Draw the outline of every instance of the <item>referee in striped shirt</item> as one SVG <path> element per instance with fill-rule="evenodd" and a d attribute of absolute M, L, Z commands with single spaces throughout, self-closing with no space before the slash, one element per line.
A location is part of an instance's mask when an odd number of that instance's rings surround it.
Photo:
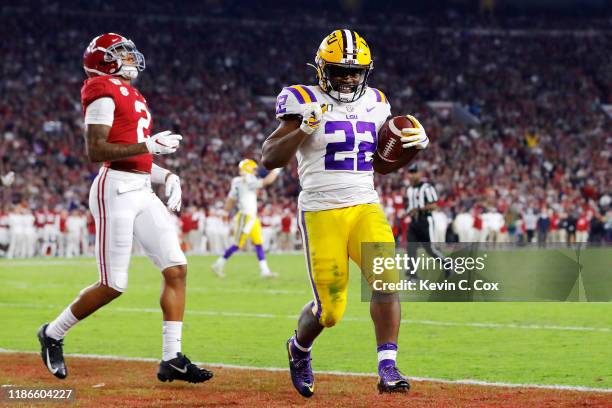
<path fill-rule="evenodd" d="M 435 188 L 432 184 L 423 181 L 423 177 L 418 165 L 415 163 L 408 168 L 410 182 L 410 186 L 407 190 L 408 214 L 412 217 L 407 232 L 407 253 L 410 258 L 416 258 L 418 247 L 422 246 L 431 257 L 445 259 L 443 253 L 433 246 L 431 242 L 431 236 L 433 235 L 434 223 L 431 212 L 437 208 L 438 195 Z M 405 274 L 411 278 L 418 279 L 416 272 L 413 275 L 409 269 Z M 451 271 L 447 270 L 446 277 L 450 276 Z"/>

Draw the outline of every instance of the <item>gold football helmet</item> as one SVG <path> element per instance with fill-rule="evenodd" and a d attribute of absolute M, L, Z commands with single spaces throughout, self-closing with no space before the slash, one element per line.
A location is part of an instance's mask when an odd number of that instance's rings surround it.
<path fill-rule="evenodd" d="M 250 159 L 243 159 L 243 160 L 239 162 L 239 168 L 240 174 L 255 174 L 255 172 L 258 166 L 256 162 L 254 160 Z"/>
<path fill-rule="evenodd" d="M 341 102 L 352 102 L 360 98 L 366 92 L 368 76 L 374 66 L 369 46 L 363 37 L 354 31 L 346 29 L 340 29 L 334 31 L 321 42 L 315 58 L 318 81 L 321 89 L 335 99 Z M 341 82 L 336 79 L 346 75 L 356 75 L 359 74 L 359 83 L 350 85 Z"/>

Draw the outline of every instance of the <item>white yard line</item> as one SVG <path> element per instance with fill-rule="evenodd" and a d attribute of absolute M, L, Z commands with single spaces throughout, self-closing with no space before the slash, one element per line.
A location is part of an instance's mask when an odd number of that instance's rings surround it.
<path fill-rule="evenodd" d="M 459 322 L 428 320 L 424 320 L 402 319 L 400 323 L 404 324 L 447 327 L 465 327 L 487 329 L 506 329 L 529 330 L 570 331 L 612 333 L 612 328 L 604 327 L 572 326 L 547 325 L 529 324 L 500 323 L 482 322 Z M 298 315 L 282 315 L 263 313 L 236 312 L 195 310 L 187 310 L 184 313 L 191 315 L 246 318 L 279 319 L 297 319 Z M 63 306 L 47 304 L 47 305 L 28 303 L 0 303 L 0 308 L 55 309 L 59 309 Z M 109 311 L 127 313 L 161 313 L 160 308 L 147 308 L 115 307 L 111 306 L 104 309 Z M 350 317 L 345 317 L 342 321 L 357 322 L 369 322 L 370 318 Z"/>
<path fill-rule="evenodd" d="M 0 261 L 0 267 L 20 267 L 43 266 L 78 266 L 87 265 L 95 267 L 96 263 L 94 259 L 88 258 L 77 258 L 73 260 L 46 260 L 42 259 L 36 260 L 22 260 L 24 261 L 12 260 Z M 40 272 L 49 273 L 49 270 L 40 270 Z"/>
<path fill-rule="evenodd" d="M 551 390 L 608 393 L 612 393 L 612 388 L 596 388 L 579 386 L 537 384 L 527 384 L 496 382 L 492 382 L 480 380 L 468 379 L 453 380 L 445 379 L 422 377 L 409 377 L 412 381 L 432 382 L 450 384 L 459 384 L 492 387 L 525 388 L 533 388 Z M 108 355 L 88 354 L 66 354 L 67 357 L 125 361 L 152 362 L 159 362 L 158 358 L 129 357 Z M 276 372 L 286 372 L 287 368 L 271 367 L 259 367 L 238 365 L 210 362 L 194 362 L 195 364 L 222 368 Z M 315 371 L 315 373 L 320 374 L 343 376 L 376 377 L 376 374 L 353 372 L 331 371 Z M 37 354 L 39 352 L 10 350 L 0 348 L 0 353 L 16 353 Z"/>
<path fill-rule="evenodd" d="M 227 293 L 249 293 L 258 294 L 281 295 L 286 295 L 290 296 L 297 295 L 309 296 L 311 292 L 307 290 L 263 289 L 258 289 L 236 288 L 232 289 L 218 288 L 206 288 L 192 287 L 187 290 L 190 292 L 215 294 L 216 293 L 224 294 Z M 35 284 L 17 280 L 3 280 L 2 283 L 5 286 L 9 286 L 21 289 L 41 289 L 50 287 L 72 289 L 77 288 L 81 289 L 84 285 L 77 283 L 70 284 L 62 283 L 47 283 L 43 282 Z M 157 285 L 140 285 L 139 288 L 145 290 L 152 289 L 159 290 L 159 284 Z"/>

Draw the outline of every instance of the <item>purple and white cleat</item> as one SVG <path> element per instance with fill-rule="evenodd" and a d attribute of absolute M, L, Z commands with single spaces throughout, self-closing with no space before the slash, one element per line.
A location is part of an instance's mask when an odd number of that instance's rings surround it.
<path fill-rule="evenodd" d="M 288 340 L 286 344 L 288 355 L 291 378 L 293 384 L 297 391 L 303 396 L 307 398 L 311 397 L 314 393 L 314 376 L 312 371 L 310 353 L 306 353 L 298 351 L 294 348 L 293 337 Z M 303 356 L 299 356 L 299 354 L 304 354 Z"/>
<path fill-rule="evenodd" d="M 379 378 L 378 387 L 379 393 L 392 393 L 399 392 L 403 393 L 408 391 L 410 389 L 410 385 L 408 381 L 408 378 L 403 375 L 395 365 L 389 365 L 379 369 Z"/>

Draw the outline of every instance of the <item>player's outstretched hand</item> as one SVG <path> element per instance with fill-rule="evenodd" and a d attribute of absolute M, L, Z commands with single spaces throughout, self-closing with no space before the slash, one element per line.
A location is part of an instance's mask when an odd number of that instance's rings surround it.
<path fill-rule="evenodd" d="M 182 194 L 180 178 L 176 174 L 171 174 L 166 178 L 165 185 L 165 194 L 167 198 L 167 206 L 170 210 L 175 212 L 180 211 L 182 201 L 181 196 Z"/>
<path fill-rule="evenodd" d="M 429 140 L 423 127 L 420 123 L 414 116 L 410 115 L 406 115 L 412 122 L 416 126 L 411 128 L 404 128 L 401 130 L 402 136 L 400 140 L 402 143 L 402 147 L 406 149 L 414 147 L 419 150 L 427 148 Z"/>
<path fill-rule="evenodd" d="M 182 140 L 182 136 L 178 134 L 174 134 L 170 131 L 163 131 L 152 136 L 148 138 L 145 142 L 147 148 L 150 153 L 157 155 L 161 155 L 173 153 L 177 150 L 179 146 L 180 140 Z"/>
<path fill-rule="evenodd" d="M 2 185 L 6 187 L 8 187 L 12 185 L 15 179 L 15 173 L 12 171 L 10 171 L 10 172 L 0 177 Z"/>
<path fill-rule="evenodd" d="M 309 103 L 304 105 L 304 108 L 302 112 L 302 123 L 300 129 L 305 133 L 309 135 L 313 133 L 320 125 L 323 114 L 322 109 L 320 105 L 316 103 Z"/>

